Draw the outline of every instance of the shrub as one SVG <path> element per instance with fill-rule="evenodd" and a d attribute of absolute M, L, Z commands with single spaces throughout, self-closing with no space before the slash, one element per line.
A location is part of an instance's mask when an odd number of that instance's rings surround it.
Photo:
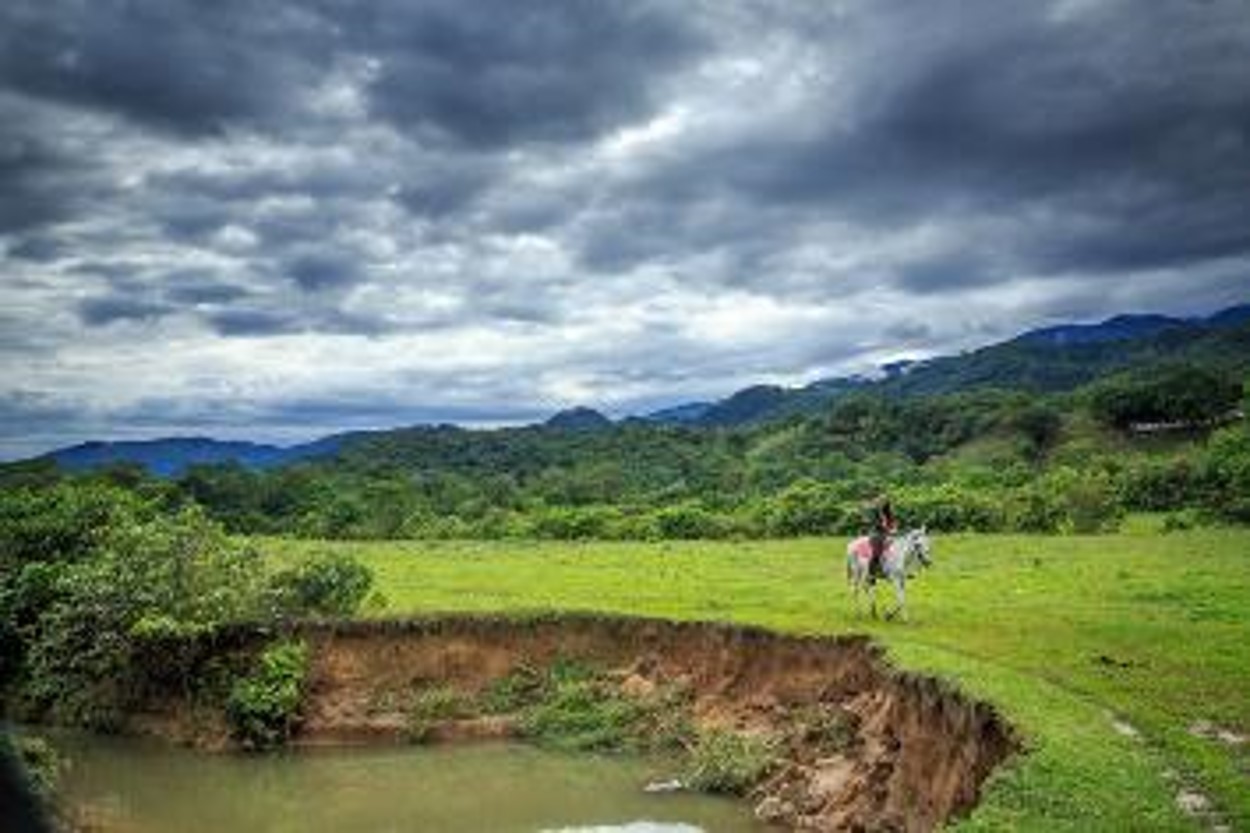
<path fill-rule="evenodd" d="M 482 696 L 482 707 L 489 713 L 501 714 L 515 711 L 538 702 L 542 697 L 547 685 L 547 679 L 541 672 L 529 665 L 520 665 L 513 669 L 509 674 L 494 681 L 487 687 Z"/>
<path fill-rule="evenodd" d="M 591 681 L 564 682 L 557 685 L 549 697 L 526 710 L 521 719 L 522 729 L 526 735 L 548 745 L 575 750 L 612 750 L 634 745 L 633 726 L 642 714 L 641 706 Z"/>
<path fill-rule="evenodd" d="M 693 789 L 707 792 L 737 794 L 744 794 L 765 775 L 772 765 L 773 757 L 771 745 L 762 738 L 722 729 L 717 729 L 700 733 L 694 746 L 690 751 L 683 781 Z"/>
<path fill-rule="evenodd" d="M 19 735 L 12 738 L 6 733 L 0 736 L 0 757 L 9 754 L 18 764 L 22 775 L 31 794 L 46 807 L 53 801 L 65 763 L 55 748 L 45 739 L 29 735 Z"/>
<path fill-rule="evenodd" d="M 938 531 L 951 531 L 966 530 L 984 532 L 1001 530 L 1005 524 L 1004 514 L 1000 506 L 986 496 L 966 490 L 952 484 L 945 484 L 934 487 L 915 489 L 899 492 L 897 503 L 900 516 L 908 526 L 923 525 Z"/>
<path fill-rule="evenodd" d="M 1244 424 L 1226 428 L 1216 432 L 1210 439 L 1201 459 L 1206 481 L 1205 503 L 1210 510 L 1223 519 L 1239 523 L 1250 523 L 1250 427 Z"/>
<path fill-rule="evenodd" d="M 411 742 L 420 742 L 426 739 L 434 725 L 439 722 L 461 716 L 466 713 L 466 703 L 463 697 L 454 689 L 448 686 L 437 686 L 420 690 L 414 694 L 406 712 L 406 735 Z"/>
<path fill-rule="evenodd" d="M 831 486 L 806 478 L 795 482 L 768 501 L 763 511 L 765 526 L 769 533 L 782 536 L 828 534 L 838 531 L 842 521 L 842 511 L 837 493 Z"/>
<path fill-rule="evenodd" d="M 595 507 L 551 507 L 540 510 L 531 517 L 530 531 L 533 536 L 547 539 L 568 540 L 581 540 L 607 537 L 606 532 L 613 523 L 619 519 L 620 511 L 611 507 L 593 506 Z"/>
<path fill-rule="evenodd" d="M 654 515 L 654 520 L 661 539 L 692 539 L 725 538 L 730 531 L 729 525 L 724 518 L 709 511 L 697 502 L 685 502 L 658 510 Z"/>
<path fill-rule="evenodd" d="M 1011 528 L 1019 532 L 1042 533 L 1055 533 L 1060 531 L 1066 523 L 1068 515 L 1064 505 L 1055 493 L 1035 485 L 1030 486 L 1014 491 L 1007 504 L 1008 522 Z"/>
<path fill-rule="evenodd" d="M 369 568 L 348 556 L 340 553 L 325 553 L 295 567 L 278 572 L 269 581 L 269 595 L 275 612 L 288 616 L 310 615 L 319 616 L 349 616 L 359 609 L 373 584 L 373 574 Z"/>
<path fill-rule="evenodd" d="M 1063 507 L 1066 515 L 1066 528 L 1074 533 L 1087 534 L 1113 531 L 1117 529 L 1124 515 L 1124 508 L 1108 475 L 1097 471 L 1082 471 L 1069 468 L 1061 468 L 1049 474 L 1043 481 L 1043 487 L 1048 490 Z"/>
<path fill-rule="evenodd" d="M 265 749 L 283 745 L 292 735 L 298 725 L 308 667 L 307 647 L 301 642 L 281 641 L 267 648 L 259 657 L 258 667 L 252 675 L 236 681 L 228 697 L 226 711 L 233 735 L 248 748 Z"/>
<path fill-rule="evenodd" d="M 1187 509 L 1168 513 L 1164 516 L 1161 531 L 1167 533 L 1189 530 L 1198 526 L 1200 521 L 1199 513 L 1191 509 Z"/>

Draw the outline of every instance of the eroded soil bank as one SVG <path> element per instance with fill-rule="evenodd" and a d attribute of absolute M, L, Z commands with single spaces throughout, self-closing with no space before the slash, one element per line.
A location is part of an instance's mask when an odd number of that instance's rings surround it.
<path fill-rule="evenodd" d="M 642 697 L 661 688 L 688 690 L 691 717 L 700 728 L 724 728 L 774 739 L 779 763 L 749 795 L 759 816 L 799 830 L 930 830 L 974 807 L 983 781 L 1017 747 L 1010 728 L 988 704 L 972 701 L 937 679 L 899 672 L 886 663 L 880 648 L 865 637 L 790 637 L 755 628 L 646 619 L 569 615 L 520 620 L 461 616 L 424 619 L 301 625 L 295 631 L 310 645 L 311 668 L 300 743 L 399 741 L 410 735 L 410 719 L 401 706 L 410 694 L 437 684 L 474 697 L 521 667 L 544 667 L 559 661 L 585 662 L 604 668 L 625 695 Z M 435 739 L 510 735 L 514 727 L 505 715 L 449 719 L 430 728 Z M 236 649 L 267 637 L 241 629 L 228 640 Z M 178 716 L 153 714 L 147 727 L 171 729 Z M 828 726 L 838 727 L 837 737 L 829 737 Z"/>

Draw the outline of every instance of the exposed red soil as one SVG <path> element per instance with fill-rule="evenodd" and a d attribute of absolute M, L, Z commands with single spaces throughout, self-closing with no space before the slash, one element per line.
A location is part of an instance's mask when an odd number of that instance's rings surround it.
<path fill-rule="evenodd" d="M 758 816 L 798 830 L 931 831 L 950 818 L 965 814 L 977 803 L 980 787 L 992 770 L 1018 748 L 1010 728 L 989 705 L 971 700 L 937 679 L 898 672 L 885 661 L 880 647 L 865 637 L 810 637 L 782 635 L 756 628 L 618 617 L 571 615 L 524 619 L 455 616 L 413 620 L 312 624 L 297 628 L 310 647 L 310 680 L 300 744 L 401 741 L 410 729 L 402 707 L 414 691 L 436 686 L 476 695 L 523 664 L 538 669 L 558 660 L 582 661 L 608 670 L 626 695 L 643 695 L 659 686 L 680 685 L 691 693 L 694 721 L 702 727 L 724 727 L 783 739 L 780 763 L 750 795 Z M 506 716 L 443 721 L 431 727 L 428 739 L 445 741 L 508 736 L 513 726 Z M 824 718 L 833 718 L 842 734 L 833 745 L 818 730 Z M 149 725 L 167 736 L 180 733 L 168 723 Z M 239 633 L 237 646 L 261 637 Z"/>

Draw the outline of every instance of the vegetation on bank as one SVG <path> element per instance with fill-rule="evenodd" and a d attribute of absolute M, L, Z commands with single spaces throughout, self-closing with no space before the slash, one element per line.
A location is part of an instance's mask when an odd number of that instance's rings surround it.
<path fill-rule="evenodd" d="M 16 490 L 0 494 L 0 689 L 9 715 L 108 730 L 118 727 L 134 706 L 157 692 L 219 704 L 228 700 L 239 736 L 260 747 L 279 741 L 289 729 L 296 651 L 281 646 L 256 658 L 238 657 L 233 666 L 205 666 L 217 629 L 240 621 L 280 624 L 288 619 L 354 613 L 373 584 L 370 571 L 343 554 L 329 553 L 270 570 L 254 547 L 229 535 L 194 505 L 170 512 L 127 491 L 98 484 L 59 484 L 46 490 Z"/>
<path fill-rule="evenodd" d="M 688 686 L 677 684 L 630 689 L 627 682 L 597 666 L 572 660 L 558 660 L 544 668 L 522 663 L 475 695 L 437 684 L 413 691 L 403 709 L 408 723 L 407 737 L 414 742 L 425 742 L 440 724 L 489 715 L 507 719 L 519 737 L 544 746 L 570 751 L 666 753 L 673 758 L 681 785 L 698 791 L 744 794 L 760 782 L 777 760 L 773 744 L 780 741 L 722 728 L 699 729 L 692 716 L 694 693 Z M 838 749 L 845 748 L 850 737 L 841 737 Z M 802 732 L 811 728 L 803 722 Z"/>

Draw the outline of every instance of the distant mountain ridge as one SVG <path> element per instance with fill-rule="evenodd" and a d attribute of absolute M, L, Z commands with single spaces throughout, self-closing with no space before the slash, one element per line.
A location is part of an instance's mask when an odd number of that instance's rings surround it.
<path fill-rule="evenodd" d="M 800 388 L 752 386 L 713 403 L 697 403 L 696 416 L 674 420 L 670 414 L 688 415 L 681 404 L 647 416 L 653 421 L 702 426 L 733 426 L 817 410 L 839 396 L 858 391 L 871 391 L 887 395 L 935 395 L 995 386 L 1049 392 L 1074 388 L 1103 374 L 1117 371 L 1139 361 L 1179 355 L 1206 336 L 1220 331 L 1239 328 L 1250 322 L 1250 304 L 1231 307 L 1206 317 L 1184 318 L 1159 315 L 1118 315 L 1094 324 L 1059 325 L 1029 330 L 1011 339 L 959 355 L 935 357 L 918 361 L 898 361 L 882 366 L 880 378 L 856 376 L 818 380 Z"/>
<path fill-rule="evenodd" d="M 178 476 L 191 466 L 235 462 L 250 468 L 263 469 L 334 454 L 351 435 L 335 434 L 310 442 L 287 447 L 243 441 L 222 441 L 204 437 L 175 437 L 134 441 L 91 441 L 53 451 L 43 457 L 53 459 L 61 468 L 71 471 L 84 471 L 121 463 L 139 464 L 154 474 L 166 477 Z"/>
<path fill-rule="evenodd" d="M 996 387 L 1038 392 L 1067 391 L 1107 374 L 1145 362 L 1230 355 L 1245 370 L 1250 370 L 1250 305 L 1244 303 L 1203 318 L 1181 318 L 1159 315 L 1118 315 L 1096 324 L 1059 325 L 1029 330 L 1009 340 L 957 355 L 889 363 L 876 377 L 854 376 L 821 379 L 796 389 L 766 384 L 750 386 L 719 400 L 682 403 L 625 420 L 694 428 L 723 428 L 741 426 L 820 410 L 839 397 L 863 391 L 894 397 L 937 395 Z M 42 456 L 71 471 L 82 471 L 118 463 L 136 463 L 161 476 L 177 476 L 193 465 L 232 462 L 251 468 L 264 469 L 334 455 L 359 436 L 384 432 L 343 433 L 288 447 L 242 441 L 220 441 L 202 437 L 176 437 L 142 441 L 88 442 L 54 451 Z M 558 412 L 541 425 L 551 431 L 582 431 L 608 429 L 616 423 L 592 407 L 575 407 Z"/>
<path fill-rule="evenodd" d="M 1156 314 L 1144 315 L 1118 315 L 1095 324 L 1083 325 L 1059 325 L 1027 331 L 1014 339 L 1015 342 L 1057 345 L 1099 343 L 1151 336 L 1169 329 L 1181 327 L 1215 327 L 1236 326 L 1250 319 L 1250 304 L 1228 308 L 1213 315 L 1201 318 L 1180 318 Z"/>
<path fill-rule="evenodd" d="M 546 427 L 562 430 L 596 430 L 611 427 L 613 423 L 607 416 L 592 408 L 581 406 L 559 411 L 544 423 Z"/>

